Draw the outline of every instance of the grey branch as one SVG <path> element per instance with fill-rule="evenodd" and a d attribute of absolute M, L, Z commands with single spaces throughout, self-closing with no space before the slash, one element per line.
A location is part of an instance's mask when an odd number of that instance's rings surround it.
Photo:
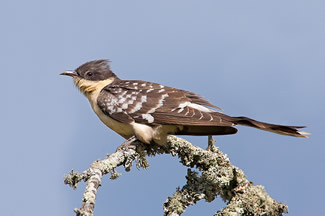
<path fill-rule="evenodd" d="M 174 136 L 168 136 L 168 148 L 164 149 L 155 145 L 147 145 L 137 141 L 132 142 L 130 146 L 125 143 L 120 146 L 114 154 L 109 155 L 103 160 L 93 162 L 89 169 L 80 174 L 72 171 L 65 179 L 65 183 L 76 189 L 78 182 L 83 181 L 87 182 L 85 191 L 83 195 L 82 204 L 80 209 L 75 209 L 76 214 L 82 216 L 92 216 L 95 204 L 96 195 L 103 175 L 110 173 L 113 180 L 120 175 L 114 169 L 122 165 L 129 172 L 135 159 L 137 167 L 147 168 L 149 166 L 145 156 L 165 153 L 180 157 L 180 162 L 185 166 L 192 168 L 196 168 L 199 172 L 188 169 L 186 177 L 187 181 L 186 185 L 176 191 L 174 195 L 168 198 L 164 204 L 164 215 L 173 216 L 181 215 L 185 211 L 187 207 L 203 199 L 209 202 L 213 201 L 218 194 L 223 200 L 228 202 L 226 207 L 216 213 L 215 216 L 234 215 L 281 215 L 288 212 L 288 206 L 277 202 L 266 193 L 263 186 L 255 185 L 246 179 L 243 171 L 232 165 L 226 155 L 222 153 L 219 149 L 212 144 L 212 139 L 209 139 L 209 145 L 207 150 L 202 149 L 181 138 Z"/>

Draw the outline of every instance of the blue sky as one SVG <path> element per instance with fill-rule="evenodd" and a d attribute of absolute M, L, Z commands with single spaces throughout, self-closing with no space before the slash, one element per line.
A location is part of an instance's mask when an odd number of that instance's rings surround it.
<path fill-rule="evenodd" d="M 82 96 L 67 77 L 58 76 L 61 71 L 72 69 L 89 60 L 108 58 L 112 60 L 111 68 L 122 79 L 141 79 L 196 92 L 207 98 L 214 104 L 223 108 L 226 114 L 237 116 L 242 115 L 273 123 L 308 126 L 307 130 L 313 134 L 309 139 L 287 137 L 238 126 L 239 133 L 233 136 L 215 137 L 221 150 L 229 156 L 233 164 L 244 170 L 249 180 L 265 186 L 268 193 L 278 201 L 288 203 L 290 215 L 324 215 L 323 201 L 325 161 L 323 155 L 325 151 L 323 127 L 325 102 L 324 98 L 325 66 L 325 2 L 320 0 L 260 1 L 256 0 L 234 1 L 198 1 L 190 0 L 126 1 L 96 0 L 48 1 L 34 0 L 26 1 L 4 0 L 0 2 L 1 44 L 1 113 L 1 145 L 0 160 L 2 175 L 0 179 L 2 193 L 0 211 L 2 215 L 14 216 L 23 214 L 32 215 L 73 215 L 72 209 L 80 206 L 85 184 L 80 184 L 76 192 L 62 183 L 65 176 L 72 168 L 78 171 L 86 170 L 91 162 L 113 152 L 123 139 L 103 125 L 91 110 L 87 100 Z M 117 181 L 111 181 L 105 176 L 97 198 L 95 215 L 104 215 L 108 212 L 113 215 L 162 215 L 162 203 L 175 192 L 176 187 L 185 185 L 186 168 L 170 155 L 163 155 L 148 159 L 151 166 L 148 170 L 133 169 L 129 174 L 120 169 L 123 174 Z M 187 210 L 183 215 L 211 215 L 226 204 L 217 198 L 213 203 L 202 201 Z M 207 137 L 185 137 L 193 143 L 204 148 L 207 144 Z"/>

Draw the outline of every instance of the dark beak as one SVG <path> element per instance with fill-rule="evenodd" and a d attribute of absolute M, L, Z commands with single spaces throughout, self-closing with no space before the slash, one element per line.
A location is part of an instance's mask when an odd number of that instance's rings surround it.
<path fill-rule="evenodd" d="M 61 73 L 60 74 L 60 75 L 64 75 L 74 77 L 74 76 L 78 76 L 78 74 L 74 71 L 65 71 Z"/>

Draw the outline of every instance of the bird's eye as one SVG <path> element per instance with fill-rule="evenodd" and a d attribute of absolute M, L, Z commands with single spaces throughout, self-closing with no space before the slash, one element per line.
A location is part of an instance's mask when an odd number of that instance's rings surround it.
<path fill-rule="evenodd" d="M 87 76 L 89 77 L 93 76 L 93 73 L 91 72 L 87 72 Z"/>

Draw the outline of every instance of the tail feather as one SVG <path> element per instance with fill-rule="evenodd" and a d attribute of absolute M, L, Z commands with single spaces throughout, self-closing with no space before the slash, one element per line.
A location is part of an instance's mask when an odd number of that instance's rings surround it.
<path fill-rule="evenodd" d="M 232 122 L 236 124 L 252 127 L 263 130 L 283 135 L 308 138 L 304 135 L 310 135 L 310 133 L 303 131 L 298 130 L 298 129 L 303 128 L 305 128 L 305 126 L 290 126 L 273 124 L 257 121 L 253 119 L 251 119 L 247 117 L 232 117 Z"/>
<path fill-rule="evenodd" d="M 237 129 L 233 127 L 229 126 L 197 126 L 193 125 L 195 126 L 183 126 L 183 128 L 175 133 L 175 135 L 191 135 L 198 136 L 217 135 L 228 135 L 235 134 L 237 131 Z"/>

